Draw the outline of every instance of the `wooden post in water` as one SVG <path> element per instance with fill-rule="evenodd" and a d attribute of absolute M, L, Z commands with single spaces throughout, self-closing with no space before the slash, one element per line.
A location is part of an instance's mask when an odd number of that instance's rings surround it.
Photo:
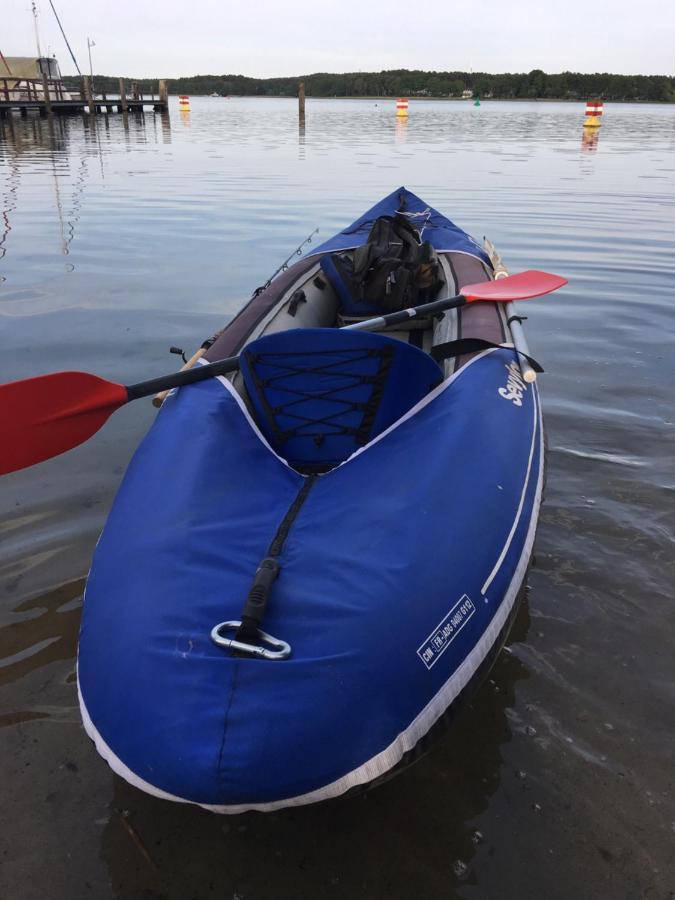
<path fill-rule="evenodd" d="M 299 109 L 299 117 L 300 123 L 304 123 L 305 119 L 305 89 L 304 82 L 300 82 L 298 91 Z"/>
<path fill-rule="evenodd" d="M 44 97 L 45 109 L 47 115 L 51 116 L 52 112 L 51 100 L 49 92 L 49 82 L 47 74 L 42 74 L 42 84 Z"/>
<path fill-rule="evenodd" d="M 161 79 L 163 80 L 159 80 L 158 91 L 158 106 L 163 109 L 168 109 L 168 93 L 167 84 L 166 80 Z"/>
<path fill-rule="evenodd" d="M 87 74 L 82 77 L 82 94 L 89 111 L 91 114 L 95 113 L 95 109 L 92 90 L 91 79 Z"/>
<path fill-rule="evenodd" d="M 120 77 L 119 82 L 120 104 L 120 109 L 122 113 L 127 113 L 128 109 L 127 103 L 126 90 L 125 79 Z"/>

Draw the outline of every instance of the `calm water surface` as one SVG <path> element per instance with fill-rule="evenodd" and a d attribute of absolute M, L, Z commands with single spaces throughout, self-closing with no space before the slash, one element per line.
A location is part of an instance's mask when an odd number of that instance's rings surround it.
<path fill-rule="evenodd" d="M 527 596 L 508 645 L 471 707 L 425 761 L 363 798 L 309 809 L 225 818 L 146 797 L 115 778 L 89 745 L 79 724 L 74 669 L 82 590 L 93 546 L 131 453 L 153 418 L 149 402 L 124 408 L 92 441 L 65 456 L 2 479 L 0 490 L 0 898 L 76 898 L 420 898 L 666 898 L 675 896 L 674 704 L 675 356 L 675 106 L 608 105 L 600 134 L 582 136 L 583 104 L 413 102 L 408 122 L 396 122 L 391 101 L 308 101 L 306 129 L 298 129 L 295 101 L 193 98 L 191 112 L 128 118 L 0 121 L 0 382 L 72 367 L 128 383 L 174 369 L 171 343 L 191 351 L 225 322 L 316 225 L 323 240 L 402 183 L 478 237 L 489 235 L 513 269 L 542 268 L 567 275 L 571 286 L 556 295 L 527 305 L 530 348 L 547 370 L 540 382 L 549 444 L 548 484 Z"/>

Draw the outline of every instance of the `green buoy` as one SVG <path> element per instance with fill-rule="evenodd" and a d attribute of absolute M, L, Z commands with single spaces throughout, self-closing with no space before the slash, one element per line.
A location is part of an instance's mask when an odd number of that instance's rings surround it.
<path fill-rule="evenodd" d="M 480 102 L 480 97 L 478 96 L 476 96 L 476 98 L 474 102 L 474 106 L 476 107 L 480 107 L 481 103 Z"/>

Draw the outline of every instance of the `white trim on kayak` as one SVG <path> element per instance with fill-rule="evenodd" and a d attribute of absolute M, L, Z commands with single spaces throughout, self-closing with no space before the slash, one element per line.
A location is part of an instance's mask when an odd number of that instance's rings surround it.
<path fill-rule="evenodd" d="M 490 574 L 481 588 L 481 593 L 484 597 L 487 591 L 502 565 L 512 541 L 519 523 L 523 508 L 529 482 L 530 473 L 535 447 L 537 431 L 538 405 L 538 392 L 533 387 L 532 392 L 534 413 L 533 420 L 533 428 L 531 444 L 525 478 L 519 503 L 514 520 L 506 541 L 500 554 Z"/>
<path fill-rule="evenodd" d="M 520 557 L 508 589 L 490 624 L 472 650 L 439 691 L 406 729 L 400 733 L 388 747 L 362 765 L 328 785 L 301 795 L 268 803 L 250 803 L 227 805 L 196 804 L 214 812 L 233 814 L 249 811 L 272 811 L 286 807 L 303 805 L 336 797 L 359 785 L 363 785 L 388 772 L 401 760 L 405 753 L 413 749 L 467 685 L 487 656 L 509 618 L 526 573 L 534 542 L 542 491 L 544 462 L 542 421 L 538 402 L 535 402 L 535 434 L 539 435 L 540 456 L 536 490 L 528 530 Z M 188 803 L 195 802 L 171 794 L 145 781 L 128 768 L 115 754 L 103 739 L 90 719 L 80 689 L 78 679 L 78 694 L 85 731 L 94 742 L 99 753 L 106 761 L 112 770 L 134 786 L 159 798 Z"/>
<path fill-rule="evenodd" d="M 225 376 L 216 376 L 215 380 L 221 383 L 238 404 L 240 410 L 254 433 L 266 448 L 271 453 L 287 468 L 293 471 L 302 478 L 306 478 L 307 476 L 293 469 L 286 460 L 275 451 L 262 433 L 246 406 L 243 399 L 234 386 Z M 203 360 L 199 360 L 198 362 L 205 365 L 209 363 Z"/>
<path fill-rule="evenodd" d="M 145 781 L 128 768 L 115 754 L 105 742 L 94 725 L 89 715 L 81 692 L 78 668 L 77 677 L 77 687 L 80 710 L 85 731 L 89 737 L 94 743 L 97 751 L 115 773 L 124 779 L 133 786 L 153 796 L 163 799 L 181 802 L 192 802 L 175 796 Z"/>
<path fill-rule="evenodd" d="M 234 399 L 253 432 L 269 452 L 273 455 L 288 469 L 292 469 L 289 463 L 274 450 L 260 430 L 256 422 L 252 417 L 241 396 L 237 391 L 229 380 L 224 376 L 215 376 L 214 380 L 220 382 L 226 390 Z M 209 365 L 208 361 L 201 358 L 196 361 L 195 365 Z M 173 388 L 167 396 L 167 399 L 178 392 L 181 388 Z M 300 478 L 306 478 L 307 476 L 293 469 Z"/>

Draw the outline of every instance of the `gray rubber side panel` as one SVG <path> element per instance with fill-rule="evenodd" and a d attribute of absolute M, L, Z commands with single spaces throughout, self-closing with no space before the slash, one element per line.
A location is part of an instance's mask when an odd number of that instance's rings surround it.
<path fill-rule="evenodd" d="M 280 275 L 263 291 L 251 299 L 226 327 L 207 352 L 204 358 L 209 362 L 235 355 L 240 350 L 259 321 L 267 315 L 294 282 L 301 281 L 303 277 L 316 263 L 316 258 L 300 260 Z"/>
<path fill-rule="evenodd" d="M 497 303 L 475 302 L 461 308 L 458 319 L 458 338 L 480 338 L 496 343 L 502 342 L 505 338 L 502 320 Z M 446 255 L 454 270 L 459 290 L 465 285 L 490 280 L 492 276 L 491 270 L 479 260 L 465 254 L 451 253 Z M 455 371 L 467 363 L 476 353 L 464 355 L 456 360 Z"/>
<path fill-rule="evenodd" d="M 314 284 L 314 277 L 301 286 L 307 300 L 297 304 L 295 314 L 291 315 L 286 304 L 262 329 L 261 333 L 266 335 L 292 329 L 321 327 L 325 328 L 335 326 L 338 308 L 338 301 L 332 288 L 328 285 L 321 289 Z"/>

